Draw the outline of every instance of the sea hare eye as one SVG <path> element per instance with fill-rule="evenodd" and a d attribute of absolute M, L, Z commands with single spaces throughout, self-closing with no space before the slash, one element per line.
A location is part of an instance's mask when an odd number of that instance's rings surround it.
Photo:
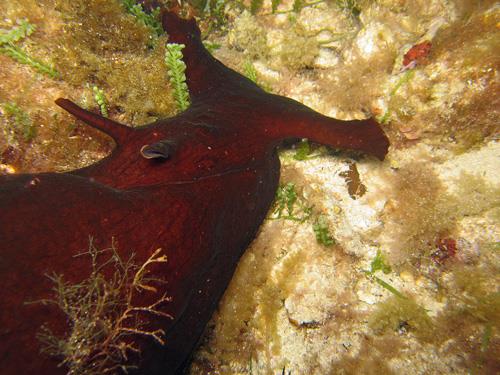
<path fill-rule="evenodd" d="M 173 143 L 165 140 L 149 145 L 145 145 L 141 148 L 140 152 L 143 157 L 147 159 L 162 159 L 166 160 L 172 155 L 173 151 Z"/>

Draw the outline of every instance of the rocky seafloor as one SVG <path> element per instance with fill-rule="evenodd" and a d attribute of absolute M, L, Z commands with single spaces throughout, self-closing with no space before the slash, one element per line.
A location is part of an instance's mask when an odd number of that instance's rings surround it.
<path fill-rule="evenodd" d="M 193 360 L 190 374 L 494 374 L 500 370 L 499 322 L 500 180 L 499 110 L 500 4 L 492 1 L 415 1 L 393 0 L 267 1 L 207 1 L 179 2 L 183 9 L 200 17 L 204 36 L 218 59 L 251 78 L 268 91 L 296 99 L 322 113 L 342 119 L 376 117 L 390 138 L 391 148 L 384 162 L 323 148 L 305 141 L 281 152 L 281 184 L 276 201 L 252 246 L 247 250 Z M 107 155 L 113 146 L 105 136 L 86 128 L 52 104 L 57 97 L 68 97 L 91 110 L 99 110 L 94 87 L 104 92 L 110 118 L 138 126 L 177 113 L 164 62 L 166 36 L 152 37 L 150 29 L 125 11 L 120 1 L 7 0 L 0 3 L 2 36 L 26 22 L 36 28 L 14 44 L 49 71 L 5 54 L 6 43 L 0 44 L 0 173 L 63 171 L 87 165 Z"/>

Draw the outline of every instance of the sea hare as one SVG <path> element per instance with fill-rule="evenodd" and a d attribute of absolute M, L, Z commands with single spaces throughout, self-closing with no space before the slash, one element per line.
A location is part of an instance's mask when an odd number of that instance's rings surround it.
<path fill-rule="evenodd" d="M 131 344 L 137 349 L 125 356 L 136 366 L 128 371 L 143 374 L 173 374 L 182 371 L 228 284 L 240 257 L 255 236 L 271 205 L 278 185 L 280 165 L 276 148 L 285 141 L 303 138 L 336 148 L 357 150 L 383 160 L 388 148 L 388 139 L 374 120 L 341 121 L 324 116 L 291 99 L 267 93 L 246 78 L 226 67 L 204 49 L 195 20 L 180 19 L 172 12 L 163 12 L 162 21 L 170 42 L 185 44 L 184 54 L 191 106 L 179 115 L 138 128 L 131 128 L 83 109 L 66 99 L 57 99 L 56 103 L 79 119 L 111 136 L 117 144 L 110 156 L 92 166 L 66 173 L 19 174 L 0 177 L 0 365 L 2 374 L 60 374 L 68 372 L 69 361 L 58 366 L 64 359 L 41 353 L 40 329 L 49 329 L 64 338 L 72 328 L 58 306 L 47 301 L 54 299 L 54 275 L 63 275 L 66 285 L 73 285 L 89 277 L 92 270 L 88 257 L 75 255 L 85 252 L 90 236 L 97 249 L 107 248 L 113 240 L 119 256 L 126 260 L 133 251 L 139 265 L 145 263 L 159 247 L 169 260 L 155 263 L 147 270 L 149 279 L 163 279 L 154 289 L 134 291 L 134 306 L 151 306 L 163 296 L 169 297 L 153 307 L 158 314 L 137 310 L 128 318 L 127 327 L 139 325 L 144 332 L 161 332 L 163 344 L 144 334 L 129 332 L 120 350 Z M 88 353 L 89 358 L 97 358 L 101 353 Z M 102 272 L 114 275 L 103 266 Z M 78 343 L 85 350 L 85 342 Z M 97 262 L 105 255 L 98 255 Z"/>

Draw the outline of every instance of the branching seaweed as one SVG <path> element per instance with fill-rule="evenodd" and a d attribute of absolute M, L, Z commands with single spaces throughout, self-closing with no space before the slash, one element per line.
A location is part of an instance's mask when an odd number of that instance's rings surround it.
<path fill-rule="evenodd" d="M 303 139 L 296 147 L 296 151 L 293 157 L 296 160 L 302 161 L 308 159 L 309 159 L 309 155 L 311 154 L 311 146 L 308 140 L 307 139 Z"/>
<path fill-rule="evenodd" d="M 53 78 L 55 78 L 59 76 L 58 72 L 51 66 L 46 63 L 34 58 L 30 56 L 23 50 L 19 47 L 10 43 L 6 43 L 8 44 L 0 45 L 0 53 L 10 57 L 23 64 L 28 65 L 32 67 L 39 72 L 47 75 Z"/>
<path fill-rule="evenodd" d="M 13 43 L 20 41 L 33 33 L 36 29 L 36 27 L 25 20 L 18 21 L 18 26 L 10 30 L 1 30 L 0 37 L 0 53 L 10 57 L 23 64 L 31 66 L 36 70 L 53 78 L 59 77 L 59 73 L 54 68 L 48 64 L 30 56 L 20 47 Z"/>
<path fill-rule="evenodd" d="M 18 26 L 8 30 L 0 29 L 0 45 L 17 42 L 31 35 L 37 28 L 26 20 L 18 20 L 17 22 Z"/>
<path fill-rule="evenodd" d="M 54 298 L 30 303 L 42 303 L 59 307 L 67 317 L 70 327 L 68 336 L 58 337 L 45 324 L 37 335 L 42 345 L 42 352 L 62 359 L 60 365 L 68 367 L 68 374 L 79 375 L 114 373 L 118 371 L 126 371 L 135 367 L 128 357 L 132 355 L 140 355 L 140 348 L 134 343 L 133 336 L 139 336 L 152 339 L 161 345 L 165 343 L 163 330 L 150 328 L 140 317 L 149 315 L 172 320 L 172 316 L 162 311 L 161 306 L 171 300 L 165 295 L 159 296 L 154 303 L 146 306 L 137 306 L 134 302 L 135 297 L 142 292 L 158 293 L 156 285 L 165 284 L 164 280 L 152 277 L 149 273 L 149 269 L 153 264 L 167 263 L 167 257 L 161 254 L 161 249 L 157 249 L 141 266 L 135 264 L 134 253 L 127 259 L 121 258 L 113 244 L 110 249 L 98 250 L 90 240 L 89 251 L 76 256 L 88 256 L 91 260 L 91 272 L 88 278 L 76 284 L 68 283 L 62 275 L 55 274 L 48 276 L 54 284 Z"/>
<path fill-rule="evenodd" d="M 168 72 L 169 80 L 173 87 L 174 92 L 173 94 L 179 110 L 182 111 L 186 110 L 190 104 L 189 97 L 188 87 L 186 83 L 186 77 L 185 72 L 186 66 L 182 59 L 183 59 L 182 49 L 186 46 L 184 44 L 168 43 L 166 46 L 165 62 L 168 68 Z"/>
<path fill-rule="evenodd" d="M 249 60 L 245 60 L 244 64 L 243 65 L 243 74 L 249 79 L 265 91 L 270 92 L 272 91 L 272 88 L 267 84 L 259 79 L 257 70 L 255 68 L 254 64 Z"/>
<path fill-rule="evenodd" d="M 22 138 L 27 142 L 31 141 L 36 134 L 36 129 L 33 125 L 33 123 L 28 113 L 21 108 L 15 103 L 11 101 L 11 103 L 0 104 L 0 106 L 6 118 L 13 120 L 12 121 L 13 126 L 11 130 L 13 134 L 6 134 L 10 129 L 4 129 L 5 136 L 12 141 L 20 135 L 22 135 Z"/>
<path fill-rule="evenodd" d="M 103 89 L 101 89 L 97 86 L 93 86 L 94 98 L 95 100 L 99 106 L 101 114 L 105 117 L 108 117 L 107 101 L 106 100 Z"/>
<path fill-rule="evenodd" d="M 407 71 L 403 73 L 391 91 L 389 95 L 389 102 L 388 107 L 386 111 L 383 115 L 383 116 L 378 119 L 380 122 L 384 124 L 388 122 L 392 114 L 392 109 L 390 106 L 392 99 L 400 88 L 411 80 L 414 75 L 414 70 L 407 70 Z"/>
<path fill-rule="evenodd" d="M 218 23 L 216 24 L 221 24 L 225 22 L 224 10 L 228 0 L 207 0 L 207 1 L 206 5 L 204 9 L 206 11 L 203 13 L 210 15 Z"/>
<path fill-rule="evenodd" d="M 163 30 L 160 20 L 160 8 L 158 7 L 152 10 L 151 13 L 147 13 L 143 8 L 141 4 L 137 4 L 136 0 L 121 0 L 121 2 L 127 11 L 129 13 L 135 17 L 138 22 L 143 24 L 152 30 L 155 36 L 159 36 L 163 34 Z"/>
<path fill-rule="evenodd" d="M 246 77 L 256 84 L 258 84 L 257 79 L 258 81 L 257 72 L 254 66 L 251 61 L 247 60 L 246 60 L 243 66 L 244 74 Z"/>
<path fill-rule="evenodd" d="M 317 242 L 325 246 L 330 246 L 336 243 L 335 241 L 332 235 L 331 235 L 329 226 L 325 216 L 320 215 L 316 221 L 313 225 L 313 230 L 315 234 Z"/>
<path fill-rule="evenodd" d="M 312 227 L 317 242 L 325 246 L 330 246 L 336 243 L 332 235 L 326 217 L 314 212 L 313 206 L 308 205 L 306 200 L 297 193 L 295 184 L 291 182 L 280 186 L 279 185 L 269 219 L 274 220 L 281 219 L 293 221 L 300 223 L 304 223 L 313 217 L 315 217 Z"/>
<path fill-rule="evenodd" d="M 385 274 L 391 273 L 391 267 L 386 263 L 384 258 L 380 250 L 378 250 L 377 254 L 373 260 L 372 259 L 370 270 L 364 272 L 369 278 L 396 296 L 402 299 L 407 299 L 407 297 L 391 285 L 375 275 L 376 271 L 381 271 Z"/>
<path fill-rule="evenodd" d="M 308 220 L 311 216 L 313 207 L 307 205 L 305 201 L 298 196 L 294 183 L 287 183 L 279 187 L 277 191 L 275 200 L 270 219 L 283 219 L 300 222 L 302 223 Z"/>
<path fill-rule="evenodd" d="M 380 250 L 378 250 L 376 255 L 374 259 L 372 260 L 371 264 L 370 273 L 372 273 L 376 272 L 380 270 L 381 271 L 385 274 L 387 274 L 391 272 L 391 268 L 389 264 L 387 264 Z"/>
<path fill-rule="evenodd" d="M 207 40 L 203 40 L 203 44 L 210 54 L 213 54 L 216 50 L 220 49 L 222 45 L 219 43 L 214 42 Z"/>
<path fill-rule="evenodd" d="M 298 143 L 294 147 L 295 152 L 292 156 L 294 160 L 303 161 L 317 158 L 321 156 L 330 155 L 335 155 L 335 151 L 331 150 L 324 146 L 319 146 L 315 144 L 311 144 L 308 139 L 304 138 Z"/>

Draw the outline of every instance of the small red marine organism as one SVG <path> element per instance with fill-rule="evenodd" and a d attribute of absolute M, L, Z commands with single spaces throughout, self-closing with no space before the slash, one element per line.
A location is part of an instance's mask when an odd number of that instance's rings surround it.
<path fill-rule="evenodd" d="M 436 247 L 437 247 L 436 251 L 432 253 L 431 257 L 436 263 L 441 265 L 445 263 L 449 259 L 455 257 L 457 250 L 457 243 L 455 239 L 451 238 L 440 238 L 436 240 Z"/>
<path fill-rule="evenodd" d="M 411 69 L 420 64 L 424 63 L 431 50 L 432 44 L 430 41 L 426 40 L 411 47 L 405 54 L 403 58 L 403 66 L 402 71 L 406 70 Z"/>

